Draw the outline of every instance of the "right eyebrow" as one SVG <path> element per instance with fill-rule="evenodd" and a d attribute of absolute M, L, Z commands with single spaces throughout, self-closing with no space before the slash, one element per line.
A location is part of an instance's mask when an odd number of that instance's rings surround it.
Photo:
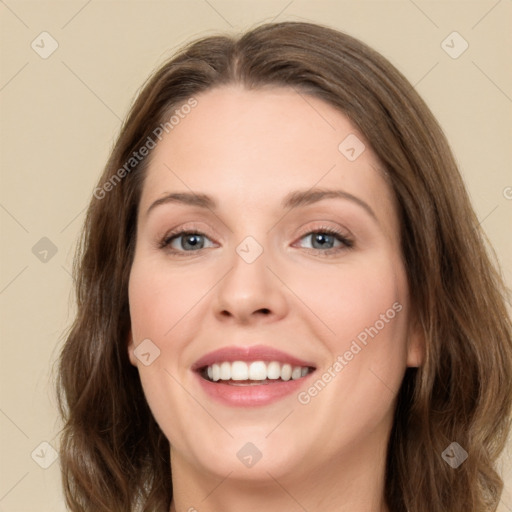
<path fill-rule="evenodd" d="M 148 216 L 151 211 L 158 206 L 170 203 L 179 203 L 203 208 L 211 210 L 215 210 L 217 206 L 216 202 L 209 196 L 204 194 L 198 193 L 177 192 L 175 193 L 169 193 L 153 202 L 147 210 L 145 215 Z"/>

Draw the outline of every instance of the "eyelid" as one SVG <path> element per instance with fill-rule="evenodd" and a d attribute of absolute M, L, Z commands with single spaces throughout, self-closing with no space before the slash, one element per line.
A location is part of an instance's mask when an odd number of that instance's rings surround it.
<path fill-rule="evenodd" d="M 322 231 L 331 232 L 334 234 L 338 234 L 347 238 L 353 238 L 349 230 L 338 225 L 334 225 L 326 224 L 324 220 L 323 223 L 313 226 L 309 223 L 306 228 L 300 228 L 299 233 L 299 237 L 316 232 L 324 232 Z"/>
<path fill-rule="evenodd" d="M 355 238 L 351 231 L 344 226 L 334 222 L 330 222 L 325 220 L 314 220 L 302 225 L 298 230 L 298 234 L 297 237 L 302 237 L 308 234 L 316 232 L 322 232 L 324 231 L 333 233 L 338 235 L 347 239 L 353 239 Z"/>

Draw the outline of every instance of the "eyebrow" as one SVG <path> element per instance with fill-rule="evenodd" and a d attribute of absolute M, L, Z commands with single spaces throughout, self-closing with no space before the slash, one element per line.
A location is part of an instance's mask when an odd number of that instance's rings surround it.
<path fill-rule="evenodd" d="M 345 191 L 341 190 L 314 188 L 315 189 L 300 190 L 294 191 L 286 195 L 282 202 L 283 209 L 293 209 L 312 204 L 322 200 L 335 198 L 348 200 L 362 207 L 373 219 L 377 221 L 377 217 L 371 207 L 364 201 L 358 197 Z M 158 206 L 171 203 L 183 204 L 208 209 L 213 211 L 217 209 L 217 204 L 213 197 L 200 193 L 176 192 L 167 194 L 153 202 L 146 212 L 146 216 Z"/>

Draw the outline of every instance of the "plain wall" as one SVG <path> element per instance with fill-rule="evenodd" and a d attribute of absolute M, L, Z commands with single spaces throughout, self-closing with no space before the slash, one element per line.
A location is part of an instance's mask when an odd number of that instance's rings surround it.
<path fill-rule="evenodd" d="M 71 267 L 72 255 L 86 207 L 130 103 L 147 76 L 186 41 L 220 31 L 239 32 L 264 21 L 303 20 L 324 23 L 358 37 L 382 53 L 411 81 L 436 115 L 453 148 L 479 218 L 499 258 L 509 287 L 512 281 L 512 251 L 510 233 L 512 206 L 512 75 L 510 63 L 512 8 L 511 1 L 289 1 L 226 1 L 222 0 L 160 1 L 8 1 L 0 3 L 1 28 L 0 117 L 1 163 L 0 218 L 2 232 L 0 298 L 2 311 L 0 357 L 0 512 L 65 510 L 61 496 L 58 460 L 49 466 L 52 452 L 42 441 L 57 447 L 58 418 L 52 384 L 52 369 L 65 330 L 73 318 Z M 510 451 L 503 458 L 506 486 L 500 512 L 512 511 L 512 468 Z M 456 30 L 470 46 L 456 59 L 442 49 L 442 42 Z M 46 30 L 59 46 L 46 60 L 38 54 L 50 51 L 52 43 L 48 36 L 38 36 Z M 460 51 L 462 39 L 447 43 Z"/>

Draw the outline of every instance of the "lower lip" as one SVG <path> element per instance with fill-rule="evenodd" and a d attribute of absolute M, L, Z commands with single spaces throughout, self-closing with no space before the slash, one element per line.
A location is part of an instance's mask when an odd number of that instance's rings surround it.
<path fill-rule="evenodd" d="M 314 372 L 312 372 L 306 376 L 299 379 L 286 381 L 277 381 L 266 384 L 258 385 L 233 385 L 209 381 L 202 377 L 199 373 L 195 372 L 202 388 L 210 397 L 226 405 L 238 407 L 251 406 L 261 406 L 270 404 L 299 391 L 300 388 L 304 386 L 305 382 Z"/>

